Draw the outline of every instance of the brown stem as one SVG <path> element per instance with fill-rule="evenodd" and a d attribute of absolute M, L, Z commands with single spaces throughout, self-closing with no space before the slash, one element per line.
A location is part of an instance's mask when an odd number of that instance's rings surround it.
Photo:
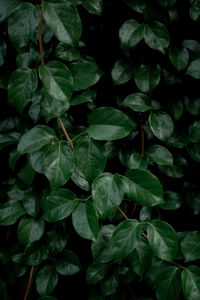
<path fill-rule="evenodd" d="M 30 289 L 32 281 L 33 272 L 34 270 L 34 266 L 32 266 L 30 272 L 29 279 L 26 292 L 24 298 L 24 300 L 26 300 L 28 296 Z"/>
<path fill-rule="evenodd" d="M 121 214 L 126 220 L 130 220 L 129 219 L 122 209 L 119 207 L 117 208 L 118 210 Z"/>
<path fill-rule="evenodd" d="M 173 261 L 171 263 L 178 267 L 182 269 L 185 269 L 185 267 Z"/>
<path fill-rule="evenodd" d="M 137 204 L 135 202 L 134 205 L 131 215 L 131 219 L 132 218 L 136 210 L 137 206 Z"/>
<path fill-rule="evenodd" d="M 70 144 L 72 151 L 74 148 L 74 147 L 73 143 L 68 134 L 60 117 L 58 117 L 58 119 L 60 126 L 62 129 L 65 136 L 67 140 Z"/>
<path fill-rule="evenodd" d="M 43 50 L 42 35 L 43 19 L 42 9 L 44 1 L 45 0 L 41 0 L 41 16 L 40 21 L 39 38 L 40 55 L 41 60 L 41 64 L 44 65 L 45 65 Z M 60 126 L 62 129 L 65 136 L 67 140 L 70 144 L 72 151 L 74 148 L 74 147 L 73 143 L 70 138 L 68 134 L 60 117 L 58 117 L 58 119 Z"/>

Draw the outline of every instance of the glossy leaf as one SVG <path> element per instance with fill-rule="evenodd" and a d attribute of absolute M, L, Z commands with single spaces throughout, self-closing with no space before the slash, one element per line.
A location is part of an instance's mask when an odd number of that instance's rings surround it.
<path fill-rule="evenodd" d="M 169 50 L 169 57 L 172 63 L 178 72 L 179 71 L 184 70 L 187 65 L 189 61 L 189 54 L 188 50 L 184 47 L 180 47 L 172 46 Z"/>
<path fill-rule="evenodd" d="M 200 126 L 200 122 L 198 121 L 196 121 L 190 125 L 189 128 L 188 132 L 189 132 L 190 141 L 194 143 L 199 143 L 200 141 L 200 132 L 199 134 Z"/>
<path fill-rule="evenodd" d="M 200 234 L 198 231 L 194 231 L 192 232 L 188 232 L 185 237 L 181 242 L 180 244 L 181 252 L 183 253 L 185 260 L 185 262 L 193 261 L 199 259 L 200 257 L 200 253 L 199 255 L 200 249 Z"/>
<path fill-rule="evenodd" d="M 78 257 L 77 256 L 74 252 L 67 250 L 65 250 L 63 251 L 57 255 L 55 263 L 55 267 L 58 273 L 62 275 L 73 275 L 79 272 L 81 268 L 80 262 Z"/>
<path fill-rule="evenodd" d="M 166 113 L 162 111 L 160 112 L 155 112 L 150 114 L 149 118 L 149 122 L 151 129 L 153 133 L 157 138 L 161 140 L 165 140 L 169 138 L 172 134 L 174 130 L 174 125 L 172 120 L 170 116 Z"/>
<path fill-rule="evenodd" d="M 193 21 L 199 21 L 200 19 L 200 2 L 199 0 L 195 0 L 194 2 L 193 0 L 193 4 L 190 8 L 190 16 Z"/>
<path fill-rule="evenodd" d="M 42 296 L 49 295 L 55 288 L 57 284 L 58 280 L 58 276 L 57 272 L 53 266 L 49 265 L 45 265 L 38 273 L 36 277 L 36 287 L 37 291 L 41 297 Z"/>
<path fill-rule="evenodd" d="M 34 69 L 26 68 L 28 67 L 24 67 L 16 70 L 12 75 L 9 81 L 8 90 L 9 102 L 14 106 L 20 111 L 22 111 L 32 99 L 33 95 L 37 88 L 38 84 L 38 80 L 36 72 Z"/>
<path fill-rule="evenodd" d="M 111 209 L 116 208 L 120 205 L 123 199 L 124 194 L 122 190 L 122 182 L 120 176 L 116 174 L 114 176 L 110 173 L 103 173 L 96 177 L 92 184 L 92 193 L 94 202 L 97 209 L 100 214 L 103 214 Z"/>
<path fill-rule="evenodd" d="M 159 84 L 160 80 L 160 73 L 161 69 L 159 65 L 158 64 L 154 66 L 144 65 L 142 64 L 141 66 L 134 71 L 134 74 L 135 82 L 140 91 L 146 93 L 151 91 Z"/>
<path fill-rule="evenodd" d="M 0 225 L 6 226 L 11 225 L 16 223 L 18 219 L 26 213 L 20 201 L 6 201 L 0 208 Z"/>
<path fill-rule="evenodd" d="M 63 60 L 71 62 L 72 61 L 74 61 L 80 57 L 80 53 L 79 50 L 72 47 L 65 43 L 62 42 L 57 45 L 55 53 L 55 56 Z"/>
<path fill-rule="evenodd" d="M 43 7 L 43 11 L 44 19 L 46 23 L 51 29 L 52 30 L 59 41 L 64 42 L 72 46 L 77 43 L 81 35 L 82 29 L 80 18 L 77 10 L 75 6 L 72 5 L 68 2 L 64 0 L 59 1 L 57 0 L 53 0 L 49 1 L 45 1 Z"/>
<path fill-rule="evenodd" d="M 169 224 L 163 221 L 157 220 L 153 220 L 152 222 L 148 224 L 147 231 L 147 235 L 150 247 L 155 255 L 156 255 L 160 258 L 167 261 L 172 261 L 175 257 L 177 255 L 178 249 L 178 238 L 175 231 L 174 230 Z"/>
<path fill-rule="evenodd" d="M 142 169 L 146 169 L 148 165 L 149 161 L 148 156 L 144 154 L 145 155 L 142 155 L 138 153 L 132 153 L 128 160 L 127 165 L 129 169 L 136 169 L 134 168 Z"/>
<path fill-rule="evenodd" d="M 189 65 L 188 66 L 187 71 L 186 69 L 186 74 L 191 76 L 192 77 L 196 79 L 200 79 L 200 59 L 196 59 L 196 60 L 191 61 Z"/>
<path fill-rule="evenodd" d="M 164 147 L 159 145 L 153 145 L 148 148 L 147 153 L 151 158 L 154 162 L 160 165 L 173 165 L 173 157 L 172 155 L 167 148 Z"/>
<path fill-rule="evenodd" d="M 165 191 L 164 196 L 165 203 L 160 205 L 161 208 L 167 210 L 175 210 L 179 208 L 180 208 L 183 203 L 183 201 L 181 197 L 178 193 L 170 191 Z"/>
<path fill-rule="evenodd" d="M 119 110 L 109 107 L 102 107 L 93 111 L 88 117 L 88 122 L 90 126 L 88 132 L 91 137 L 97 140 L 113 140 L 120 139 L 126 136 L 135 128 L 135 124 L 130 120 L 126 114 Z"/>
<path fill-rule="evenodd" d="M 96 210 L 92 202 L 88 200 L 87 201 L 86 203 L 80 203 L 73 212 L 72 215 L 72 221 L 75 231 L 82 237 L 86 239 L 93 240 L 97 238 L 99 230 L 98 217 Z"/>
<path fill-rule="evenodd" d="M 127 83 L 133 76 L 133 69 L 132 65 L 128 63 L 123 60 L 118 60 L 114 65 L 112 69 L 111 74 L 113 81 L 114 85 L 119 85 Z"/>
<path fill-rule="evenodd" d="M 121 27 L 119 31 L 119 37 L 122 48 L 127 49 L 131 48 L 135 46 L 142 40 L 144 33 L 144 26 L 143 24 L 139 24 L 136 20 L 131 19 L 131 20 L 126 21 Z"/>
<path fill-rule="evenodd" d="M 94 264 L 89 266 L 86 272 L 86 279 L 89 284 L 93 284 L 99 281 L 105 276 L 108 271 L 108 265 L 104 264 Z"/>
<path fill-rule="evenodd" d="M 200 275 L 200 268 L 196 266 L 191 265 L 184 269 L 184 270 L 181 277 L 182 277 L 182 283 L 183 293 L 186 300 L 197 300 L 200 296 L 200 279 L 199 281 Z"/>
<path fill-rule="evenodd" d="M 35 266 L 39 265 L 45 261 L 47 260 L 49 254 L 49 250 L 43 245 L 42 246 L 41 242 L 34 242 L 26 246 L 24 254 L 24 257 L 26 264 L 33 266 L 33 265 Z"/>
<path fill-rule="evenodd" d="M 134 111 L 140 112 L 144 112 L 149 110 L 151 109 L 150 104 L 150 100 L 148 96 L 144 94 L 140 93 L 129 94 L 124 100 L 123 103 L 124 106 L 128 106 L 130 108 Z"/>
<path fill-rule="evenodd" d="M 134 201 L 142 205 L 151 207 L 152 206 L 158 205 L 164 203 L 163 196 L 163 190 L 158 178 L 148 171 L 139 169 L 132 169 L 127 171 L 124 178 L 123 179 L 127 196 Z"/>
<path fill-rule="evenodd" d="M 58 189 L 58 190 L 51 192 L 51 194 L 45 199 L 43 207 L 44 216 L 43 216 L 46 221 L 51 222 L 56 222 L 62 220 L 66 218 L 71 214 L 78 204 L 79 202 L 77 198 L 76 199 L 76 195 L 69 190 L 65 189 Z"/>
<path fill-rule="evenodd" d="M 104 296 L 114 295 L 117 290 L 119 283 L 119 279 L 118 272 L 116 271 L 109 276 L 105 276 L 100 283 L 101 290 Z"/>
<path fill-rule="evenodd" d="M 103 4 L 102 0 L 84 0 L 82 3 L 83 7 L 87 10 L 89 10 L 87 11 L 93 14 L 100 15 L 101 15 L 103 10 Z"/>
<path fill-rule="evenodd" d="M 10 145 L 14 144 L 18 142 L 20 138 L 20 134 L 17 132 L 13 132 L 9 133 L 4 133 L 0 134 L 0 148 L 3 148 L 9 145 Z"/>

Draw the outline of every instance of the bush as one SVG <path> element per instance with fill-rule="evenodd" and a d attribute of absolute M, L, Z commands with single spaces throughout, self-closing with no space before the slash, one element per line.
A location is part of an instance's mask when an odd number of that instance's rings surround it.
<path fill-rule="evenodd" d="M 107 299 L 159 299 L 200 300 L 200 234 L 199 227 L 200 199 L 199 177 L 200 149 L 200 101 L 199 90 L 200 68 L 200 0 L 134 0 L 46 0 L 41 2 L 13 0 L 0 0 L 0 71 L 1 105 L 0 141 L 1 157 L 0 221 L 1 229 L 0 266 L 0 299 L 27 299 L 60 300 L 69 298 L 94 300 Z"/>

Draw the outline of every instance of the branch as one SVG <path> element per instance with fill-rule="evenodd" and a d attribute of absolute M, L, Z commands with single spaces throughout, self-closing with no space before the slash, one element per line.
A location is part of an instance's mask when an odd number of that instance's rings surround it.
<path fill-rule="evenodd" d="M 34 270 L 34 266 L 32 266 L 30 272 L 29 279 L 26 292 L 24 298 L 24 300 L 26 300 L 28 296 L 30 289 L 32 281 L 33 272 Z"/>
<path fill-rule="evenodd" d="M 44 66 L 45 65 L 43 49 L 42 36 L 43 20 L 42 8 L 43 6 L 44 0 L 41 0 L 41 16 L 40 20 L 39 37 L 39 42 L 40 52 L 41 64 Z M 74 147 L 73 143 L 68 134 L 60 117 L 58 117 L 58 119 L 61 129 L 62 129 L 65 136 L 67 140 L 70 144 L 72 151 L 74 148 Z"/>
<path fill-rule="evenodd" d="M 119 207 L 117 208 L 118 210 L 126 220 L 130 220 L 129 219 L 122 209 Z"/>

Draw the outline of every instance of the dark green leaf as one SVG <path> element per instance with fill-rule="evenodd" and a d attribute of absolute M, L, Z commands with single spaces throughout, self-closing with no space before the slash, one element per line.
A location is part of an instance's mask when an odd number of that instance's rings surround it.
<path fill-rule="evenodd" d="M 41 148 L 47 144 L 54 138 L 55 138 L 55 132 L 50 128 L 46 126 L 42 125 L 37 125 L 23 135 L 20 140 L 17 150 L 18 150 L 20 154 L 29 153 L 33 152 L 40 149 Z"/>
<path fill-rule="evenodd" d="M 173 157 L 172 155 L 167 148 L 164 147 L 159 145 L 153 145 L 148 148 L 146 153 L 149 155 L 154 162 L 160 165 L 173 165 Z"/>
<path fill-rule="evenodd" d="M 116 62 L 112 69 L 111 74 L 113 81 L 114 84 L 116 85 L 120 85 L 128 82 L 133 76 L 133 68 L 131 64 L 126 62 L 125 61 L 121 59 Z"/>
<path fill-rule="evenodd" d="M 49 295 L 55 288 L 57 284 L 58 280 L 58 276 L 57 272 L 53 266 L 49 265 L 45 265 L 38 273 L 36 277 L 36 287 L 37 291 L 41 297 L 42 296 Z"/>
<path fill-rule="evenodd" d="M 160 81 L 160 73 L 161 69 L 159 65 L 158 64 L 154 66 L 145 65 L 141 64 L 140 67 L 135 70 L 134 74 L 135 82 L 137 86 L 140 90 L 141 91 L 145 93 L 152 91 L 159 83 Z"/>
<path fill-rule="evenodd" d="M 169 57 L 172 63 L 176 69 L 178 71 L 182 71 L 187 65 L 189 61 L 189 54 L 188 50 L 184 47 L 181 47 L 171 46 L 169 50 Z"/>
<path fill-rule="evenodd" d="M 12 74 L 9 81 L 8 90 L 9 102 L 14 106 L 20 111 L 22 111 L 32 99 L 33 95 L 37 88 L 38 84 L 38 80 L 36 71 L 34 69 L 30 70 L 32 69 L 25 67 L 23 67 L 18 69 L 13 73 Z"/>
<path fill-rule="evenodd" d="M 144 13 L 145 12 L 147 8 L 147 4 L 145 0 L 135 0 L 134 2 L 131 0 L 125 0 L 125 3 L 134 10 L 140 13 Z"/>
<path fill-rule="evenodd" d="M 139 24 L 136 20 L 131 19 L 131 20 L 126 21 L 121 27 L 119 31 L 119 37 L 122 48 L 127 49 L 129 49 L 135 46 L 142 40 L 144 33 L 144 26 L 143 24 Z"/>
<path fill-rule="evenodd" d="M 145 276 L 145 281 L 147 282 L 148 286 L 154 289 L 156 286 L 156 282 L 159 278 L 160 273 L 164 270 L 169 267 L 169 264 L 165 261 L 160 259 L 156 256 L 152 256 L 151 260 L 151 264 L 148 270 L 146 271 Z"/>
<path fill-rule="evenodd" d="M 39 242 L 34 242 L 30 244 L 25 248 L 24 256 L 26 264 L 33 266 L 34 265 L 36 266 L 41 264 L 42 263 L 46 260 L 47 260 L 49 254 L 49 250 L 43 245 Z"/>
<path fill-rule="evenodd" d="M 2 40 L 0 40 L 0 67 L 4 64 L 6 53 L 7 46 L 5 42 Z"/>
<path fill-rule="evenodd" d="M 12 200 L 12 201 L 5 202 L 0 208 L 0 224 L 1 226 L 4 225 L 6 226 L 11 225 L 16 223 L 18 219 L 26 213 L 21 203 L 22 202 Z"/>
<path fill-rule="evenodd" d="M 55 51 L 55 56 L 63 60 L 71 62 L 79 58 L 80 57 L 80 53 L 78 49 L 73 48 L 65 43 L 62 43 L 62 42 L 58 44 Z"/>
<path fill-rule="evenodd" d="M 108 211 L 120 205 L 123 199 L 124 195 L 123 191 L 122 190 L 122 182 L 120 176 L 117 174 L 114 175 L 110 173 L 103 173 L 96 177 L 92 184 L 92 191 L 93 199 L 95 203 L 97 209 L 100 214 L 103 214 Z"/>
<path fill-rule="evenodd" d="M 165 191 L 164 196 L 165 203 L 160 205 L 160 207 L 166 210 L 175 210 L 179 208 L 180 208 L 183 203 L 183 201 L 181 197 L 178 193 L 170 191 Z"/>
<path fill-rule="evenodd" d="M 128 106 L 130 108 L 134 111 L 140 112 L 144 112 L 149 110 L 151 109 L 150 104 L 150 100 L 148 96 L 144 94 L 140 93 L 135 93 L 127 96 L 123 102 L 124 107 L 125 106 Z"/>
<path fill-rule="evenodd" d="M 63 228 L 58 228 L 57 226 L 57 228 L 50 231 L 46 233 L 46 243 L 49 250 L 52 255 L 56 254 L 62 251 L 66 246 L 68 238 L 68 234 L 66 232 Z"/>
<path fill-rule="evenodd" d="M 86 279 L 89 284 L 93 284 L 101 280 L 105 276 L 108 271 L 108 265 L 104 264 L 94 264 L 89 266 L 86 272 Z"/>
<path fill-rule="evenodd" d="M 73 89 L 76 91 L 78 91 L 86 89 L 91 86 L 97 83 L 101 77 L 102 77 L 103 73 L 95 63 L 87 62 L 75 62 L 70 65 L 70 70 L 72 74 L 74 83 Z"/>
<path fill-rule="evenodd" d="M 184 105 L 182 100 L 176 100 L 172 102 L 171 102 L 168 104 L 170 111 L 172 115 L 175 120 L 179 120 L 183 114 L 184 110 Z"/>
<path fill-rule="evenodd" d="M 81 268 L 79 260 L 77 256 L 74 252 L 67 250 L 65 250 L 57 255 L 55 263 L 55 266 L 58 273 L 62 275 L 71 275 L 75 274 L 80 271 Z"/>
<path fill-rule="evenodd" d="M 183 253 L 185 260 L 185 262 L 193 261 L 199 259 L 200 257 L 200 232 L 196 231 L 192 231 L 194 232 L 188 232 L 187 234 L 181 242 L 180 244 L 181 252 Z"/>
<path fill-rule="evenodd" d="M 190 8 L 190 16 L 193 21 L 199 21 L 200 19 L 200 2 L 199 0 L 195 0 L 194 2 L 193 0 L 193 4 Z"/>
<path fill-rule="evenodd" d="M 190 97 L 185 97 L 185 102 L 184 100 L 186 108 L 189 113 L 194 116 L 199 116 L 200 114 L 200 98 L 198 97 L 197 97 L 193 99 L 188 98 Z"/>
<path fill-rule="evenodd" d="M 75 6 L 70 4 L 68 1 L 62 0 L 61 1 L 57 0 L 52 0 L 48 1 L 45 1 L 43 7 L 43 11 L 44 19 L 46 23 L 51 29 L 52 30 L 59 41 L 64 42 L 68 44 L 73 46 L 75 44 L 79 41 L 81 35 L 82 29 L 81 21 L 77 10 Z"/>
<path fill-rule="evenodd" d="M 80 203 L 73 212 L 72 215 L 72 221 L 75 231 L 82 237 L 86 239 L 93 240 L 97 238 L 99 230 L 98 217 L 96 210 L 93 204 L 90 200 L 89 201 L 88 199 L 86 203 Z"/>
<path fill-rule="evenodd" d="M 114 231 L 112 236 L 111 241 L 110 249 L 112 257 L 116 260 L 120 260 L 128 256 L 135 248 L 138 244 L 139 239 L 141 230 L 141 227 L 138 221 L 134 219 L 130 220 L 126 220 L 122 222 L 118 225 Z"/>
<path fill-rule="evenodd" d="M 12 12 L 17 6 L 20 2 L 20 0 L 1 0 L 0 3 L 0 23 L 2 23 Z"/>
<path fill-rule="evenodd" d="M 151 207 L 152 206 L 158 205 L 163 203 L 163 190 L 161 185 L 158 179 L 153 174 L 148 171 L 139 169 L 132 169 L 127 171 L 123 180 L 126 187 L 126 193 L 129 198 L 138 203 L 142 205 Z"/>
<path fill-rule="evenodd" d="M 149 119 L 149 123 L 154 135 L 159 139 L 162 140 L 168 139 L 172 134 L 174 130 L 174 125 L 172 120 L 170 116 L 166 113 L 162 111 L 158 112 L 155 112 L 150 114 Z"/>
<path fill-rule="evenodd" d="M 101 290 L 104 296 L 106 296 L 113 295 L 117 290 L 119 283 L 119 279 L 118 272 L 116 271 L 109 276 L 104 277 L 100 283 Z"/>
<path fill-rule="evenodd" d="M 199 143 L 200 141 L 200 122 L 198 121 L 194 121 L 189 127 L 188 134 L 189 132 L 190 141 L 194 143 Z"/>
<path fill-rule="evenodd" d="M 164 260 L 171 261 L 176 257 L 178 250 L 178 238 L 175 231 L 174 230 L 169 224 L 163 221 L 157 220 L 153 220 L 152 222 L 148 224 L 147 230 L 147 234 L 148 240 L 150 247 L 155 255 Z"/>
<path fill-rule="evenodd" d="M 186 71 L 186 74 L 191 76 L 192 77 L 196 79 L 200 79 L 200 59 L 196 59 L 196 60 L 191 61 Z"/>
<path fill-rule="evenodd" d="M 182 283 L 183 293 L 186 300 L 198 300 L 200 296 L 200 268 L 196 266 L 190 265 L 189 267 L 185 268 L 182 274 Z"/>
<path fill-rule="evenodd" d="M 130 120 L 126 114 L 121 111 L 114 108 L 108 107 L 102 107 L 93 111 L 88 117 L 88 122 L 90 126 L 88 132 L 91 137 L 98 140 L 115 140 L 120 139 L 126 136 L 132 131 L 133 131 L 135 127 L 135 123 Z"/>
<path fill-rule="evenodd" d="M 37 217 L 38 214 L 41 206 L 41 199 L 38 195 L 31 193 L 25 193 L 24 197 L 23 198 L 23 205 L 26 211 L 26 213 L 33 217 Z"/>
<path fill-rule="evenodd" d="M 200 212 L 200 193 L 198 192 L 188 191 L 186 195 L 186 198 L 187 204 L 189 208 L 194 214 L 195 215 L 199 214 Z"/>
<path fill-rule="evenodd" d="M 82 3 L 83 7 L 89 11 L 87 12 L 93 13 L 91 14 L 101 15 L 103 10 L 103 4 L 102 0 L 83 0 Z"/>
<path fill-rule="evenodd" d="M 19 4 L 10 17 L 8 23 L 8 32 L 11 40 L 14 46 L 17 50 L 19 50 L 23 47 L 27 46 L 32 38 L 35 32 L 35 31 L 39 29 L 40 14 L 39 7 L 27 2 L 24 2 Z"/>
<path fill-rule="evenodd" d="M 137 153 L 132 153 L 128 160 L 127 165 L 129 169 L 132 169 L 136 168 L 141 169 L 146 169 L 148 165 L 149 160 L 147 155 L 144 154 L 144 155 Z"/>
<path fill-rule="evenodd" d="M 19 53 L 16 58 L 16 63 L 17 67 L 29 67 L 31 64 L 32 60 L 30 52 L 25 52 L 23 53 Z"/>
<path fill-rule="evenodd" d="M 56 222 L 64 219 L 68 217 L 73 211 L 78 204 L 79 202 L 75 194 L 73 194 L 70 190 L 64 189 L 58 189 L 58 190 L 51 192 L 51 194 L 45 199 L 43 207 L 44 216 L 43 216 L 46 221 L 51 222 Z"/>
<path fill-rule="evenodd" d="M 6 146 L 14 144 L 18 142 L 20 138 L 21 135 L 17 132 L 12 132 L 10 133 L 4 133 L 0 134 L 0 149 L 6 147 Z"/>
<path fill-rule="evenodd" d="M 90 91 L 89 89 L 85 91 L 80 94 L 77 95 L 72 99 L 71 104 L 73 106 L 82 104 L 88 102 L 93 102 L 94 98 L 94 96 L 91 90 Z"/>

